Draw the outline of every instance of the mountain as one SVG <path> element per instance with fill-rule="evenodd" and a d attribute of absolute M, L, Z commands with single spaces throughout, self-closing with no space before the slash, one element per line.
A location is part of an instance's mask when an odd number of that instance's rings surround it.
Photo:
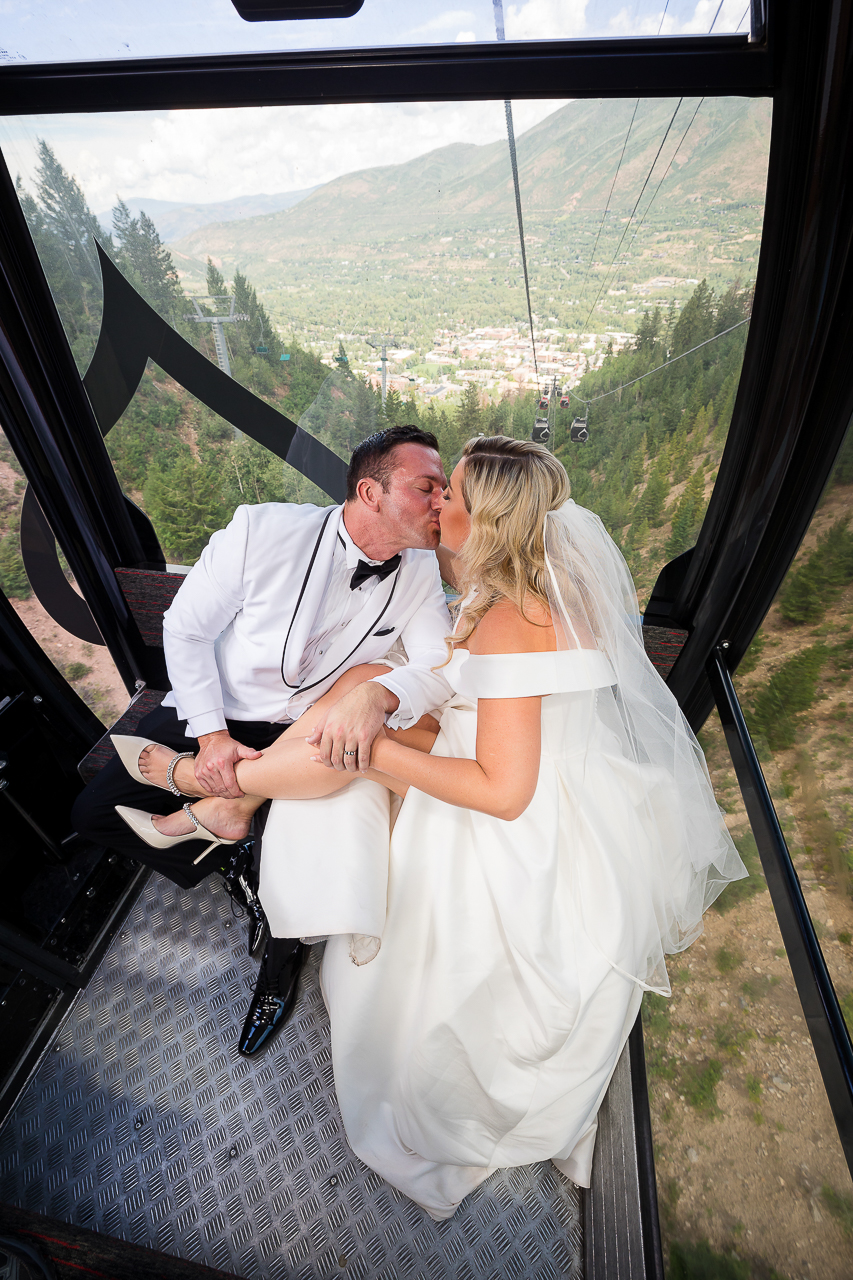
<path fill-rule="evenodd" d="M 491 144 L 455 143 L 405 163 L 355 171 L 320 187 L 294 207 L 243 222 L 221 220 L 179 239 L 174 247 L 189 257 L 204 258 L 207 254 L 248 265 L 254 258 L 289 257 L 331 249 L 353 241 L 366 244 L 485 225 L 496 220 L 516 222 L 507 143 L 502 140 Z M 770 104 L 762 99 L 722 99 L 705 101 L 683 140 L 696 100 L 683 102 L 667 135 L 676 102 L 642 100 L 625 151 L 611 205 L 611 217 L 629 214 L 664 137 L 665 141 L 642 206 L 664 178 L 655 202 L 656 212 L 695 203 L 700 199 L 755 203 L 763 202 L 770 117 Z M 573 213 L 602 214 L 634 108 L 633 100 L 570 102 L 518 138 L 519 175 L 525 216 L 536 221 L 562 220 Z"/>
<path fill-rule="evenodd" d="M 755 278 L 763 217 L 771 107 L 764 99 L 572 101 L 518 137 L 518 162 L 533 310 L 536 323 L 569 331 L 634 330 L 643 308 L 683 304 L 703 277 L 719 293 L 738 281 L 743 288 Z M 277 324 L 311 342 L 334 342 L 334 334 L 380 330 L 408 336 L 407 346 L 428 350 L 436 330 L 527 324 L 514 194 L 507 143 L 456 142 L 404 163 L 357 170 L 324 184 L 288 210 L 203 226 L 169 245 L 186 290 L 203 289 L 208 254 L 228 278 L 238 268 L 252 280 Z"/>
<path fill-rule="evenodd" d="M 124 200 L 134 217 L 144 210 L 155 224 L 162 241 L 177 240 L 208 224 L 248 219 L 260 215 L 278 212 L 290 208 L 313 193 L 315 186 L 304 189 L 274 194 L 257 194 L 212 203 L 184 203 L 137 196 Z M 96 214 L 103 228 L 108 229 L 112 226 L 112 210 Z"/>

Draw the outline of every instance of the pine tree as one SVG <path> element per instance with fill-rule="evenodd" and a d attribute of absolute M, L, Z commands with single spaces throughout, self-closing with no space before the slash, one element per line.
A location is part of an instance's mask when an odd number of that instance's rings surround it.
<path fill-rule="evenodd" d="M 686 425 L 682 424 L 677 431 L 670 448 L 672 463 L 672 477 L 674 483 L 678 484 L 687 477 L 691 455 L 687 437 Z"/>
<path fill-rule="evenodd" d="M 675 356 L 690 350 L 713 335 L 715 322 L 714 292 L 703 279 L 682 309 L 681 313 L 672 331 L 671 354 Z"/>
<path fill-rule="evenodd" d="M 21 555 L 19 530 L 15 528 L 0 540 L 0 587 L 7 598 L 27 599 L 32 593 Z"/>
<path fill-rule="evenodd" d="M 87 282 L 100 290 L 100 274 L 95 243 L 96 238 L 110 248 L 110 237 L 100 225 L 89 207 L 82 189 L 74 177 L 68 174 L 44 139 L 38 139 L 38 165 L 35 172 L 37 197 L 44 217 L 46 229 L 54 234 L 65 250 L 78 280 Z"/>
<path fill-rule="evenodd" d="M 478 388 L 474 382 L 469 382 L 466 386 L 457 411 L 457 428 L 462 443 L 483 432 L 482 417 Z"/>
<path fill-rule="evenodd" d="M 673 519 L 671 533 L 665 548 L 665 553 L 668 558 L 672 558 L 680 554 L 694 543 L 696 530 L 702 511 L 702 503 L 704 487 L 704 474 L 701 465 L 691 476 L 678 503 Z"/>
<path fill-rule="evenodd" d="M 238 269 L 234 274 L 233 291 L 237 313 L 248 313 L 249 319 L 245 327 L 251 351 L 257 355 L 257 347 L 267 347 L 266 359 L 270 362 L 278 362 L 282 349 L 282 345 L 275 329 L 264 307 L 258 300 L 256 290 Z"/>
<path fill-rule="evenodd" d="M 113 212 L 114 259 L 123 274 L 154 309 L 169 322 L 176 323 L 181 315 L 181 306 L 184 295 L 169 252 L 162 244 L 154 223 L 143 210 L 136 219 L 120 198 Z"/>
<path fill-rule="evenodd" d="M 796 625 L 819 621 L 826 609 L 838 596 L 843 587 L 853 580 L 853 536 L 848 527 L 850 517 L 841 517 L 819 539 L 816 547 L 805 561 L 788 574 L 780 592 L 780 612 L 785 620 Z"/>
<path fill-rule="evenodd" d="M 634 520 L 646 521 L 649 526 L 655 527 L 663 523 L 662 516 L 670 486 L 668 477 L 669 469 L 667 453 L 664 449 L 659 455 L 649 476 L 648 482 L 635 507 Z"/>
<path fill-rule="evenodd" d="M 156 462 L 150 467 L 144 489 L 145 508 L 154 523 L 161 544 L 183 564 L 194 564 L 212 533 L 222 526 L 225 512 L 222 494 L 224 478 L 217 465 L 196 462 L 191 456 L 184 456 L 167 471 Z"/>
<path fill-rule="evenodd" d="M 639 351 L 653 352 L 659 341 L 663 325 L 663 320 L 660 307 L 656 305 L 652 312 L 647 311 L 643 316 L 637 330 L 634 342 L 634 350 Z"/>
<path fill-rule="evenodd" d="M 207 292 L 210 297 L 224 298 L 228 294 L 228 290 L 225 279 L 222 273 L 208 256 L 206 263 L 206 282 Z M 212 310 L 210 314 L 215 314 Z"/>
<path fill-rule="evenodd" d="M 771 750 L 784 750 L 794 745 L 799 715 L 813 704 L 817 690 L 817 681 L 828 653 L 827 645 L 819 643 L 802 650 L 785 661 L 755 698 L 752 709 L 746 713 L 751 732 L 764 735 Z"/>

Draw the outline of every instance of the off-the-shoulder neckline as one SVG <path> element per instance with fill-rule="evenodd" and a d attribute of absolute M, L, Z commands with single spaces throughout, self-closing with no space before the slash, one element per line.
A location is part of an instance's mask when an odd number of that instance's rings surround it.
<path fill-rule="evenodd" d="M 549 657 L 563 657 L 569 655 L 580 654 L 593 655 L 599 657 L 604 656 L 599 649 L 578 648 L 565 650 L 543 651 L 525 651 L 488 654 L 474 654 L 462 647 L 455 647 L 453 656 L 464 654 L 469 658 L 497 658 L 520 657 L 530 658 Z"/>

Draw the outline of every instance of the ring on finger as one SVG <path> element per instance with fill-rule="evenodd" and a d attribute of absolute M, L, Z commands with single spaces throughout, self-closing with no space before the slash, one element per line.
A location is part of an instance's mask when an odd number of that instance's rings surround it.
<path fill-rule="evenodd" d="M 357 755 L 357 750 L 345 750 L 343 753 L 344 756 L 353 756 Z"/>

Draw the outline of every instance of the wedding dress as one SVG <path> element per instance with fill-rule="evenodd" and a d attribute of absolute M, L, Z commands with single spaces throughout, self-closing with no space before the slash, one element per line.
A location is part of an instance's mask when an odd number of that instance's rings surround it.
<path fill-rule="evenodd" d="M 392 833 L 386 922 L 376 957 L 360 964 L 346 935 L 329 937 L 320 974 L 330 1017 L 336 1090 L 350 1146 L 361 1159 L 437 1219 L 449 1218 L 464 1197 L 496 1169 L 550 1159 L 577 1184 L 588 1187 L 599 1107 L 646 990 L 670 993 L 663 953 L 682 949 L 700 933 L 702 912 L 729 881 L 747 874 L 720 819 L 700 750 L 671 695 L 643 653 L 633 585 L 624 562 L 596 517 L 569 502 L 549 540 L 552 608 L 560 649 L 554 653 L 472 655 L 458 648 L 444 671 L 456 695 L 444 709 L 433 755 L 471 759 L 476 755 L 477 699 L 542 696 L 542 745 L 538 782 L 531 804 L 514 822 L 455 807 L 410 788 Z M 593 635 L 598 648 L 580 647 L 578 634 Z"/>

